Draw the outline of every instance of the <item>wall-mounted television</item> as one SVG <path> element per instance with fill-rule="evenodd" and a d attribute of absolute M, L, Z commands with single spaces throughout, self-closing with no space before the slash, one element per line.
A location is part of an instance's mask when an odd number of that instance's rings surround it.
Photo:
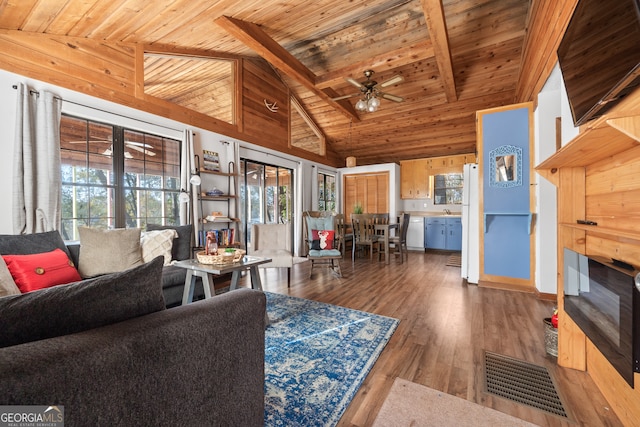
<path fill-rule="evenodd" d="M 640 0 L 579 0 L 559 47 L 557 53 L 575 125 L 580 125 L 605 113 L 618 102 L 640 85 Z"/>

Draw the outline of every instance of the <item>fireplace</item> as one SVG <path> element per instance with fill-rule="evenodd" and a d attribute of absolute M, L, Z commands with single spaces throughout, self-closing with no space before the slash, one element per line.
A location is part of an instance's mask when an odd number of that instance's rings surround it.
<path fill-rule="evenodd" d="M 635 284 L 635 278 L 638 273 L 631 265 L 595 256 L 586 256 L 565 248 L 564 253 L 564 310 L 627 382 L 630 386 L 634 387 L 634 372 L 640 372 L 640 296 L 640 291 Z"/>

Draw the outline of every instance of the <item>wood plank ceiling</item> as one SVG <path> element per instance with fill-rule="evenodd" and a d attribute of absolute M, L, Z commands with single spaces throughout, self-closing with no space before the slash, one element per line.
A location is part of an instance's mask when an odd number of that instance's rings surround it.
<path fill-rule="evenodd" d="M 525 50 L 530 0 L 381 0 L 359 1 L 330 0 L 302 1 L 263 0 L 248 1 L 226 0 L 5 0 L 0 2 L 0 29 L 91 38 L 103 41 L 141 43 L 156 49 L 194 51 L 251 57 L 261 56 L 270 62 L 326 137 L 327 148 L 342 157 L 355 156 L 359 165 L 392 162 L 408 159 L 476 152 L 475 111 L 529 100 L 539 82 L 533 80 L 529 88 L 518 87 Z M 405 81 L 385 88 L 384 92 L 405 98 L 398 103 L 383 99 L 377 112 L 357 112 L 354 107 L 358 97 L 337 101 L 331 98 L 359 92 L 345 77 L 363 81 L 366 68 L 376 71 L 373 77 L 379 83 L 401 74 Z M 158 58 L 148 63 L 164 73 L 171 63 L 165 58 Z M 177 101 L 198 111 L 197 101 L 176 95 Z M 159 93 L 167 88 L 155 87 Z"/>

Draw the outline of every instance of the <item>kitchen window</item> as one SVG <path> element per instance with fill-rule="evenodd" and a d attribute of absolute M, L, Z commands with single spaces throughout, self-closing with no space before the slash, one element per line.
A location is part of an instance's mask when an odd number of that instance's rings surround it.
<path fill-rule="evenodd" d="M 434 188 L 433 192 L 434 196 L 434 204 L 462 204 L 463 174 L 459 173 L 450 173 L 448 174 L 434 175 Z"/>

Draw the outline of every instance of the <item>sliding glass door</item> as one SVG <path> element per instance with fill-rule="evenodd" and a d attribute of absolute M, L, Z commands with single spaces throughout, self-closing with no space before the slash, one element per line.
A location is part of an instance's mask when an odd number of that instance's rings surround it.
<path fill-rule="evenodd" d="M 245 231 L 247 248 L 250 241 L 251 225 L 261 223 L 292 223 L 293 209 L 293 170 L 286 168 L 245 159 L 241 159 L 240 164 L 241 183 L 240 188 L 241 225 Z"/>

